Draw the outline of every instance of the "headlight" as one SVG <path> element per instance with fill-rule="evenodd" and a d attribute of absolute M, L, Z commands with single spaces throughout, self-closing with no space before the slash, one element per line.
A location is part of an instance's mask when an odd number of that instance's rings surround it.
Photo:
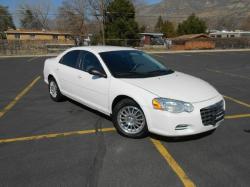
<path fill-rule="evenodd" d="M 170 111 L 168 112 L 175 113 L 188 112 L 192 112 L 194 109 L 193 105 L 190 103 L 182 101 L 175 100 L 171 99 L 163 98 L 154 98 L 152 102 L 154 109 L 161 110 Z"/>

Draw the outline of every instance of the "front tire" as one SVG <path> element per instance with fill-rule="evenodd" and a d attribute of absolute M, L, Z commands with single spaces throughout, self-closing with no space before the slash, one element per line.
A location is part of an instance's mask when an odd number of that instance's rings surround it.
<path fill-rule="evenodd" d="M 134 101 L 131 99 L 123 99 L 115 105 L 114 110 L 113 108 L 112 120 L 117 130 L 121 135 L 131 138 L 142 138 L 148 135 L 148 130 L 145 116 L 142 110 L 138 104 Z"/>
<path fill-rule="evenodd" d="M 57 102 L 58 102 L 62 101 L 64 97 L 63 96 L 61 93 L 57 83 L 54 78 L 50 78 L 49 81 L 49 92 L 51 99 Z"/>

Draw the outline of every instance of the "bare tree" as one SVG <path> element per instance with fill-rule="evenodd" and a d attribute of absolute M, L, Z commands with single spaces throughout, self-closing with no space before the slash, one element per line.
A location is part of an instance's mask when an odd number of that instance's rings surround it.
<path fill-rule="evenodd" d="M 91 13 L 96 19 L 98 21 L 102 37 L 102 44 L 105 45 L 105 27 L 104 29 L 105 23 L 106 11 L 108 4 L 112 1 L 110 0 L 88 0 L 89 5 Z"/>
<path fill-rule="evenodd" d="M 28 28 L 39 29 L 49 29 L 49 17 L 51 9 L 52 8 L 51 1 L 47 0 L 37 0 L 36 4 L 22 4 L 20 8 L 21 18 L 21 23 L 25 18 L 29 18 L 27 19 L 26 20 L 26 24 Z M 34 26 L 35 28 L 32 27 Z"/>
<path fill-rule="evenodd" d="M 57 23 L 59 30 L 62 30 L 70 32 L 75 35 L 79 35 L 81 36 L 86 35 L 87 31 L 86 22 L 87 24 L 88 19 L 87 14 L 88 8 L 88 4 L 86 0 L 66 0 L 62 3 L 61 7 L 59 7 L 57 19 Z"/>

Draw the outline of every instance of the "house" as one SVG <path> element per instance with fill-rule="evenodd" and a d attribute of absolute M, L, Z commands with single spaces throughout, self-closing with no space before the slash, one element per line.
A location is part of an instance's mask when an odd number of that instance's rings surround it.
<path fill-rule="evenodd" d="M 243 31 L 239 30 L 233 31 L 224 31 L 226 30 L 221 31 L 217 31 L 215 30 L 214 32 L 210 32 L 209 36 L 212 38 L 235 38 L 246 37 L 250 37 L 250 31 Z"/>
<path fill-rule="evenodd" d="M 69 43 L 73 42 L 72 38 L 70 33 L 65 33 L 56 31 L 38 30 L 34 30 L 18 29 L 16 30 L 10 29 L 6 31 L 5 32 L 7 40 L 11 41 L 14 40 L 19 40 L 23 41 L 27 40 L 42 41 L 53 41 L 59 43 Z"/>
<path fill-rule="evenodd" d="M 202 49 L 214 49 L 215 47 L 215 43 L 208 35 L 204 34 L 190 34 L 188 35 L 184 35 L 174 38 L 170 39 L 172 40 L 172 45 L 171 49 L 174 50 L 185 50 Z"/>

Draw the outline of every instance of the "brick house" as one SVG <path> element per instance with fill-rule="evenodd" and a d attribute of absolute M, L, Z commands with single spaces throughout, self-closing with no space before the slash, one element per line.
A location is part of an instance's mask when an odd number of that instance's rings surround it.
<path fill-rule="evenodd" d="M 187 35 L 184 35 L 174 38 L 171 39 L 173 44 L 171 48 L 173 50 L 186 50 L 203 49 L 214 49 L 215 47 L 215 43 L 208 35 L 204 34 L 191 34 Z"/>
<path fill-rule="evenodd" d="M 10 29 L 6 31 L 5 32 L 7 40 L 11 41 L 14 40 L 19 40 L 23 41 L 27 40 L 42 41 L 48 41 L 59 43 L 71 43 L 75 42 L 73 41 L 70 33 L 64 33 L 56 31 L 37 30 L 32 30 L 18 29 L 16 30 Z"/>

